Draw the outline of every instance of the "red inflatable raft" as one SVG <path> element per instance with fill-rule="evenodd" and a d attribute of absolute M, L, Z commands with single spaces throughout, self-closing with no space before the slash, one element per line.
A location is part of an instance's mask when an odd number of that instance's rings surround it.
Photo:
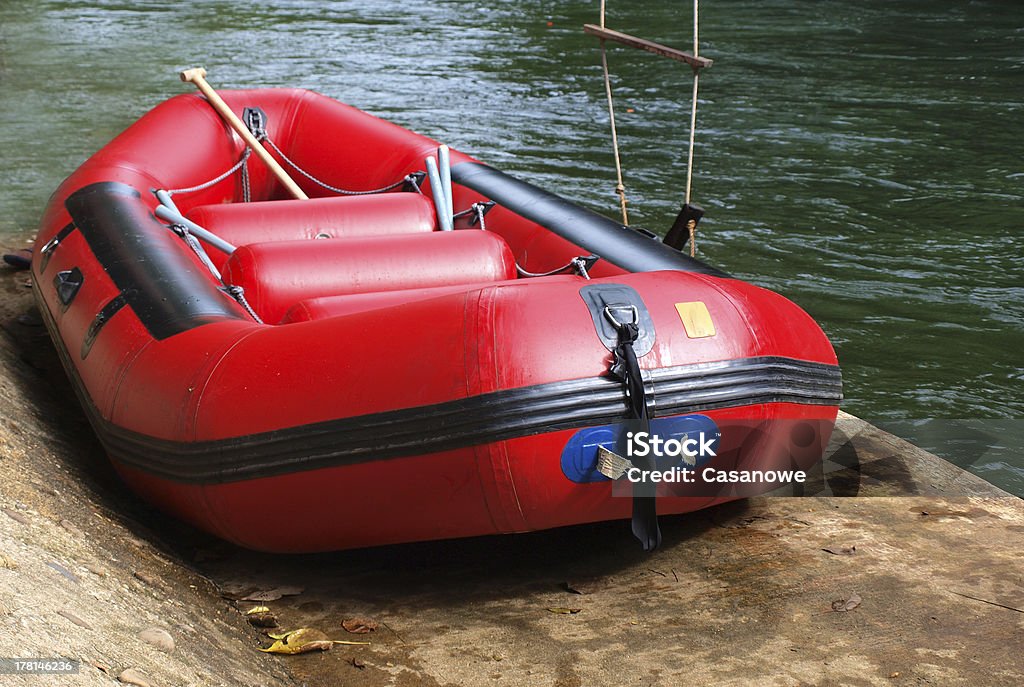
<path fill-rule="evenodd" d="M 83 406 L 119 473 L 130 486 L 162 509 L 224 538 L 262 551 L 301 552 L 540 529 L 628 517 L 648 549 L 658 543 L 656 513 L 681 513 L 779 486 L 773 471 L 805 470 L 819 461 L 836 415 L 842 388 L 834 350 L 816 323 L 793 302 L 722 273 L 641 233 L 453 151 L 451 159 L 453 232 L 440 229 L 451 216 L 422 174 L 438 143 L 310 91 L 274 89 L 223 92 L 232 111 L 241 114 L 312 199 L 294 201 L 200 95 L 180 95 L 156 107 L 75 171 L 52 197 L 44 216 L 32 267 L 39 306 Z M 161 221 L 155 190 L 167 190 L 185 221 Z M 643 431 L 671 450 L 655 460 L 641 450 Z"/>

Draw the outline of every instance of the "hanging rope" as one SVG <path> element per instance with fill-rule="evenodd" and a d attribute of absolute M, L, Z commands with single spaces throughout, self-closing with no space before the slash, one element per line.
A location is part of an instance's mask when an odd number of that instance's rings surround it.
<path fill-rule="evenodd" d="M 698 90 L 700 69 L 693 68 L 693 80 L 687 166 L 687 171 L 685 191 L 685 204 L 689 206 L 691 197 L 692 174 L 695 144 L 695 134 L 698 99 Z M 699 42 L 698 37 L 698 0 L 694 0 L 693 11 L 693 56 L 698 57 Z M 696 221 L 691 219 L 688 223 L 690 256 L 695 258 L 696 248 Z"/>
<path fill-rule="evenodd" d="M 616 173 L 616 192 L 619 196 L 623 223 L 628 226 L 627 202 L 623 177 L 606 49 L 606 40 L 645 50 L 652 53 L 689 64 L 693 71 L 689 140 L 686 168 L 685 201 L 679 216 L 666 237 L 666 243 L 681 250 L 684 241 L 689 240 L 691 257 L 695 255 L 695 238 L 696 224 L 703 212 L 700 208 L 691 204 L 695 142 L 696 120 L 700 71 L 712 64 L 711 60 L 699 56 L 699 11 L 698 0 L 693 2 L 693 50 L 692 54 L 674 48 L 606 28 L 606 0 L 600 0 L 600 25 L 584 24 L 584 32 L 599 37 L 603 76 L 610 122 L 612 144 Z"/>
<path fill-rule="evenodd" d="M 610 123 L 616 175 L 616 184 L 615 191 L 619 197 L 621 213 L 624 225 L 628 226 L 627 201 L 623 179 L 615 119 L 613 99 L 606 52 L 605 39 L 600 40 L 601 59 Z M 600 28 L 605 29 L 605 0 L 601 0 L 600 9 Z"/>

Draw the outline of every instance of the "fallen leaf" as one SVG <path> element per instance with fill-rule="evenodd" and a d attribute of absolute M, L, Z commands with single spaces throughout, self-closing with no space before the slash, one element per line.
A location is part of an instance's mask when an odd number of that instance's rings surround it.
<path fill-rule="evenodd" d="M 317 650 L 328 651 L 333 644 L 352 645 L 369 645 L 371 642 L 361 642 L 341 640 L 331 640 L 322 631 L 311 628 L 303 628 L 280 633 L 268 633 L 269 637 L 276 640 L 270 647 L 259 650 L 266 653 L 289 654 L 299 654 Z"/>
<path fill-rule="evenodd" d="M 342 627 L 348 632 L 356 634 L 363 634 L 376 631 L 378 628 L 378 623 L 371 619 L 355 617 L 347 619 L 342 622 Z"/>
<path fill-rule="evenodd" d="M 834 555 L 853 555 L 856 551 L 856 545 L 848 547 L 836 547 L 824 548 L 821 550 Z"/>
<path fill-rule="evenodd" d="M 278 627 L 278 621 L 276 615 L 264 606 L 252 608 L 246 612 L 246 618 L 249 623 L 255 627 L 270 628 Z"/>
<path fill-rule="evenodd" d="M 73 613 L 65 609 L 58 611 L 58 614 L 76 625 L 84 629 L 93 630 L 94 628 L 85 621 Z"/>
<path fill-rule="evenodd" d="M 854 593 L 847 599 L 841 599 L 833 601 L 831 605 L 833 611 L 838 612 L 847 612 L 852 610 L 861 605 L 862 599 L 858 594 Z"/>
<path fill-rule="evenodd" d="M 264 652 L 290 655 L 304 653 L 312 651 L 327 651 L 332 647 L 332 641 L 322 632 L 312 628 L 302 628 L 279 634 L 270 634 L 270 637 L 276 640 L 271 646 L 260 650 Z"/>
<path fill-rule="evenodd" d="M 553 607 L 552 607 L 545 609 L 551 613 L 562 614 L 576 614 L 581 612 L 582 608 Z"/>
<path fill-rule="evenodd" d="M 0 568 L 14 570 L 18 568 L 17 562 L 3 554 L 0 554 Z"/>
<path fill-rule="evenodd" d="M 262 590 L 254 592 L 240 598 L 240 600 L 246 601 L 261 602 L 275 601 L 280 599 L 285 596 L 292 596 L 302 594 L 305 588 L 295 586 L 283 586 L 266 590 Z"/>

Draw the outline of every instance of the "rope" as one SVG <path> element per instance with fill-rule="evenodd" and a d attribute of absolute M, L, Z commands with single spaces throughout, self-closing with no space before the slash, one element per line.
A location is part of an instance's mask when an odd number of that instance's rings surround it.
<path fill-rule="evenodd" d="M 167 193 L 172 196 L 176 194 L 186 194 L 196 192 L 207 189 L 221 182 L 229 177 L 245 165 L 251 153 L 250 149 L 246 148 L 238 162 L 222 174 L 204 183 L 191 187 L 175 189 L 168 189 Z"/>
<path fill-rule="evenodd" d="M 614 111 L 613 99 L 606 51 L 605 40 L 600 38 L 601 60 L 605 90 L 609 114 L 616 175 L 616 184 L 615 191 L 618 195 L 624 225 L 628 226 L 627 200 L 623 180 Z M 601 0 L 600 11 L 600 27 L 605 29 L 605 0 Z"/>
<path fill-rule="evenodd" d="M 316 178 L 301 168 L 281 151 L 272 140 L 264 135 L 260 140 L 264 141 L 289 165 L 299 173 L 314 183 L 329 191 L 342 195 L 355 196 L 376 194 L 392 190 L 406 183 L 410 184 L 417 193 L 422 194 L 415 174 L 410 174 L 395 183 L 376 189 L 364 191 L 351 191 L 332 186 Z M 194 193 L 207 189 L 225 180 L 236 172 L 240 171 L 243 188 L 243 202 L 251 202 L 250 178 L 247 163 L 252 151 L 248 146 L 243 152 L 239 161 L 226 171 L 212 179 L 196 186 L 166 190 L 169 195 Z"/>
<path fill-rule="evenodd" d="M 595 255 L 589 256 L 578 256 L 573 258 L 565 265 L 549 272 L 537 273 L 528 272 L 516 262 L 516 269 L 519 276 L 533 278 L 551 276 L 570 271 L 570 270 L 590 281 L 589 269 L 599 258 Z"/>
<path fill-rule="evenodd" d="M 211 273 L 223 286 L 223 291 L 237 301 L 258 324 L 265 324 L 246 300 L 244 296 L 244 289 L 239 286 L 229 285 L 224 282 L 223 277 L 199 242 L 184 225 L 173 224 L 168 227 L 182 239 L 194 252 Z"/>
<path fill-rule="evenodd" d="M 263 320 L 258 315 L 248 303 L 244 295 L 244 290 L 242 287 L 233 285 L 225 285 L 224 289 L 226 293 L 236 300 L 258 324 L 264 324 Z"/>
<path fill-rule="evenodd" d="M 690 205 L 692 179 L 692 174 L 695 144 L 695 136 L 698 96 L 698 89 L 700 69 L 693 68 L 693 82 L 691 106 L 691 111 L 685 194 L 685 204 Z M 698 0 L 694 0 L 693 17 L 694 21 L 693 34 L 693 56 L 698 57 L 699 42 L 698 37 Z M 688 223 L 690 256 L 695 258 L 696 248 L 695 229 L 697 224 L 692 221 Z"/>
<path fill-rule="evenodd" d="M 186 242 L 204 265 L 219 282 L 223 283 L 222 275 L 209 257 L 205 250 L 196 238 L 189 232 L 188 228 L 180 224 L 172 224 L 169 228 L 176 234 Z"/>
<path fill-rule="evenodd" d="M 283 153 L 277 145 L 268 137 L 264 136 L 261 140 L 266 142 L 277 154 L 284 161 L 296 171 L 307 179 L 327 190 L 340 195 L 354 196 L 363 195 L 370 195 L 384 192 L 392 190 L 410 181 L 413 183 L 414 188 L 419 192 L 419 187 L 412 178 L 412 175 L 408 175 L 397 181 L 389 185 L 375 189 L 363 191 L 352 191 L 332 186 L 315 177 L 300 167 Z"/>
<path fill-rule="evenodd" d="M 476 219 L 480 225 L 481 230 L 486 231 L 485 219 L 483 219 L 493 203 L 490 204 L 479 202 L 473 204 L 465 210 L 453 214 L 452 219 L 455 220 L 475 213 Z M 471 219 L 470 224 L 474 224 Z"/>

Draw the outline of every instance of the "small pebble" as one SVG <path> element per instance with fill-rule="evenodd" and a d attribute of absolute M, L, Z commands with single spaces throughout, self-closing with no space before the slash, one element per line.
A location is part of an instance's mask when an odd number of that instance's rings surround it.
<path fill-rule="evenodd" d="M 169 633 L 165 629 L 154 627 L 146 629 L 139 633 L 139 638 L 149 644 L 166 653 L 170 653 L 174 651 L 175 647 L 175 642 Z"/>
<path fill-rule="evenodd" d="M 85 567 L 88 571 L 100 577 L 106 577 L 108 573 L 106 569 L 102 567 L 96 565 L 90 564 L 86 564 Z"/>
<path fill-rule="evenodd" d="M 156 687 L 155 683 L 151 682 L 141 671 L 133 668 L 129 668 L 120 673 L 118 679 L 120 682 L 138 687 Z"/>

